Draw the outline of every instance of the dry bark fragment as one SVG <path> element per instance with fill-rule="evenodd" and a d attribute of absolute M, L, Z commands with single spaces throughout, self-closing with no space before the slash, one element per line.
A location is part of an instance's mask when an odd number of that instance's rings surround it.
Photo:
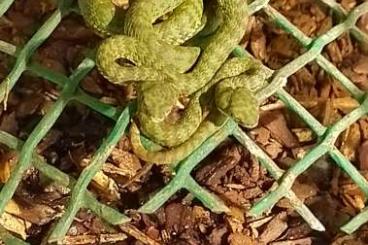
<path fill-rule="evenodd" d="M 17 117 L 21 119 L 22 118 L 35 114 L 40 108 L 44 100 L 44 98 L 39 94 L 35 94 L 31 96 L 30 96 L 22 101 L 18 107 L 17 108 Z"/>
<path fill-rule="evenodd" d="M 12 112 L 9 114 L 2 115 L 2 119 L 0 125 L 0 130 L 2 130 L 11 134 L 16 135 L 17 135 L 19 129 L 17 117 L 16 119 L 16 112 Z"/>
<path fill-rule="evenodd" d="M 81 81 L 81 87 L 86 91 L 94 95 L 99 96 L 103 95 L 103 90 L 95 80 L 90 77 L 92 76 L 89 76 L 87 77 Z"/>
<path fill-rule="evenodd" d="M 368 72 L 368 57 L 364 56 L 361 56 L 358 61 L 357 61 L 353 67 L 353 71 L 359 74 L 366 74 L 367 76 Z"/>
<path fill-rule="evenodd" d="M 224 236 L 228 231 L 227 227 L 225 226 L 220 226 L 222 227 L 218 227 L 212 230 L 211 234 L 209 236 L 209 241 L 211 245 L 221 245 Z"/>
<path fill-rule="evenodd" d="M 232 207 L 234 206 L 230 207 L 230 212 L 227 216 L 226 219 L 231 229 L 231 232 L 234 233 L 239 232 L 239 233 L 243 232 L 243 228 L 245 221 L 245 210 L 237 207 Z"/>
<path fill-rule="evenodd" d="M 368 170 L 368 140 L 366 140 L 359 148 L 359 165 L 361 170 Z"/>
<path fill-rule="evenodd" d="M 119 233 L 115 234 L 102 234 L 96 235 L 90 234 L 86 234 L 74 236 L 66 236 L 63 241 L 63 244 L 68 245 L 74 245 L 95 244 L 102 244 L 109 243 L 107 244 L 120 242 L 126 239 L 128 237 L 124 234 L 122 233 Z"/>
<path fill-rule="evenodd" d="M 277 215 L 267 224 L 266 225 L 265 230 L 263 231 L 258 239 L 260 242 L 267 243 L 276 240 L 288 227 L 288 226 L 285 220 L 287 215 L 286 216 L 286 212 L 282 212 Z"/>
<path fill-rule="evenodd" d="M 110 201 L 117 201 L 121 198 L 118 186 L 114 179 L 113 179 L 108 176 L 101 170 L 97 172 L 97 173 L 93 178 L 91 184 L 104 198 Z M 89 165 L 91 159 L 89 158 L 84 158 L 79 164 L 79 169 L 83 169 Z"/>
<path fill-rule="evenodd" d="M 14 151 L 10 151 L 0 155 L 0 183 L 6 183 L 10 176 L 12 168 L 17 161 L 17 153 Z"/>
<path fill-rule="evenodd" d="M 241 150 L 234 145 L 230 146 L 225 146 L 220 154 L 218 154 L 216 160 L 204 166 L 199 170 L 198 170 L 196 174 L 196 178 L 200 181 L 205 181 L 209 185 L 216 185 L 221 183 L 221 179 L 227 174 L 227 172 L 234 168 L 236 164 L 240 161 L 241 157 Z"/>
<path fill-rule="evenodd" d="M 20 202 L 15 202 L 12 198 L 9 202 L 5 208 L 5 211 L 10 214 L 14 215 L 23 219 L 29 222 L 40 226 L 48 223 L 52 220 L 55 219 L 58 214 L 58 212 L 52 208 L 46 205 L 36 203 L 24 202 L 26 201 Z"/>
<path fill-rule="evenodd" d="M 270 245 L 312 245 L 313 239 L 311 237 L 307 237 L 307 238 L 296 239 L 292 239 L 284 241 L 279 241 L 270 243 Z"/>
<path fill-rule="evenodd" d="M 136 175 L 136 174 L 142 167 L 140 160 L 134 155 L 126 151 L 119 149 L 116 148 L 112 151 L 111 156 L 113 162 L 121 171 L 125 173 L 124 175 L 131 178 L 132 176 Z"/>
<path fill-rule="evenodd" d="M 234 233 L 230 234 L 228 239 L 229 245 L 245 245 L 243 244 L 252 245 L 256 245 L 257 243 L 250 237 L 245 234 L 241 233 Z"/>
<path fill-rule="evenodd" d="M 41 153 L 43 152 L 52 145 L 58 142 L 62 136 L 62 132 L 60 130 L 52 129 L 51 129 L 43 139 L 41 143 L 37 146 L 37 150 L 40 154 Z"/>
<path fill-rule="evenodd" d="M 142 232 L 137 228 L 135 226 L 131 225 L 127 224 L 129 225 L 121 225 L 119 226 L 122 231 L 129 235 L 133 237 L 144 244 L 149 245 L 160 245 L 160 243 L 152 239 Z"/>
<path fill-rule="evenodd" d="M 250 133 L 256 142 L 259 143 L 264 146 L 264 145 L 268 144 L 271 136 L 270 131 L 264 127 L 260 126 L 262 127 L 258 127 L 250 132 Z"/>
<path fill-rule="evenodd" d="M 353 211 L 355 210 L 359 211 L 363 209 L 365 205 L 364 204 L 366 200 L 365 196 L 359 187 L 353 182 L 349 176 L 342 176 L 342 178 L 340 178 L 339 187 L 339 194 L 342 199 L 343 203 Z M 361 172 L 362 175 L 366 178 L 368 177 L 368 173 L 366 172 Z"/>
<path fill-rule="evenodd" d="M 261 117 L 260 123 L 262 126 L 266 128 L 270 131 L 272 136 L 278 140 L 283 143 L 283 145 L 289 148 L 292 148 L 298 145 L 298 141 L 297 140 L 288 127 L 287 124 L 286 120 L 284 116 L 281 112 L 282 111 L 274 111 L 266 113 Z"/>
<path fill-rule="evenodd" d="M 360 126 L 356 123 L 352 125 L 346 130 L 345 131 L 340 138 L 342 141 L 340 148 L 340 150 L 350 161 L 354 161 L 356 160 L 356 156 L 357 150 L 359 147 L 361 140 L 361 136 L 359 127 Z"/>
<path fill-rule="evenodd" d="M 366 116 L 362 118 L 358 121 L 359 123 L 362 136 L 362 139 L 363 141 L 368 139 L 368 119 Z"/>
<path fill-rule="evenodd" d="M 250 38 L 250 49 L 257 59 L 261 60 L 261 61 L 266 59 L 267 55 L 266 46 L 266 37 L 262 29 L 263 28 L 263 24 L 255 19 Z"/>
<path fill-rule="evenodd" d="M 356 0 L 341 0 L 341 6 L 342 6 L 348 11 L 350 11 L 356 6 L 357 2 Z"/>
<path fill-rule="evenodd" d="M 6 212 L 4 212 L 0 217 L 0 225 L 4 227 L 6 229 L 19 235 L 24 240 L 28 238 L 28 231 L 31 227 L 33 225 L 29 222 L 10 214 Z"/>
<path fill-rule="evenodd" d="M 177 234 L 182 233 L 186 230 L 191 230 L 194 224 L 194 220 L 192 216 L 192 210 L 188 207 L 178 203 L 172 203 L 165 207 L 166 222 L 165 227 L 165 228 L 168 232 L 169 233 L 173 233 Z"/>
<path fill-rule="evenodd" d="M 310 181 L 309 183 L 304 183 L 298 180 L 296 180 L 292 188 L 292 189 L 299 199 L 303 202 L 307 199 L 314 196 L 318 193 L 319 189 L 318 188 L 314 183 Z M 290 204 L 289 200 L 287 199 L 281 199 L 277 204 L 277 206 L 290 209 L 294 209 L 293 208 Z"/>

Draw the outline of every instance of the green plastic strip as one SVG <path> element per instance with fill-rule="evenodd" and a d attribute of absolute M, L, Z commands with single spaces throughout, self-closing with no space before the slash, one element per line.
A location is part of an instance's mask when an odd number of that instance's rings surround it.
<path fill-rule="evenodd" d="M 79 102 L 88 106 L 94 110 L 105 116 L 114 120 L 118 120 L 117 119 L 121 112 L 121 109 L 101 102 L 97 99 L 87 94 L 80 88 L 78 88 L 77 91 L 73 97 L 73 99 Z M 26 70 L 37 76 L 41 77 L 61 87 L 65 84 L 69 82 L 69 78 L 62 74 L 43 67 L 39 63 L 33 62 L 27 66 Z M 16 57 L 17 55 L 15 46 L 6 42 L 0 40 L 0 51 L 12 56 Z"/>
<path fill-rule="evenodd" d="M 4 227 L 0 226 L 0 236 L 2 241 L 7 245 L 26 245 L 27 243 L 22 240 L 18 238 L 17 238 L 9 233 Z"/>
<path fill-rule="evenodd" d="M 334 143 L 341 132 L 358 120 L 368 112 L 368 99 L 366 99 L 362 105 L 358 108 L 354 110 L 339 121 L 326 131 L 326 134 L 323 138 L 322 142 L 317 146 L 312 149 L 299 161 L 286 171 L 282 178 L 280 185 L 274 190 L 259 201 L 251 210 L 251 214 L 257 216 L 273 207 L 276 203 L 279 200 L 283 197 L 288 190 L 290 190 L 295 180 L 299 175 L 305 171 L 317 160 L 334 146 Z M 349 176 L 355 178 L 360 182 L 356 182 L 360 187 L 367 197 L 368 195 L 368 184 L 367 180 L 363 177 L 358 178 L 358 176 Z"/>
<path fill-rule="evenodd" d="M 84 168 L 73 189 L 69 203 L 67 208 L 64 214 L 55 227 L 51 234 L 49 238 L 49 242 L 62 241 L 79 209 L 84 205 L 88 204 L 88 200 L 85 199 L 85 193 L 87 188 L 89 184 L 92 179 L 101 168 L 103 164 L 106 160 L 122 136 L 125 131 L 130 119 L 131 113 L 130 107 L 127 107 L 121 114 L 116 123 L 115 126 L 109 134 L 109 135 L 98 149 L 95 154 L 91 160 L 90 164 L 85 168 Z M 121 222 L 117 223 L 121 225 Z"/>
<path fill-rule="evenodd" d="M 247 135 L 238 127 L 233 134 L 235 138 L 255 156 L 261 163 L 263 167 L 267 169 L 274 179 L 278 180 L 282 176 L 283 172 L 263 150 Z M 313 229 L 319 231 L 325 231 L 325 227 L 323 225 L 315 216 L 292 191 L 289 190 L 285 196 L 290 202 L 293 207 L 304 219 L 309 225 Z"/>
<path fill-rule="evenodd" d="M 329 61 L 322 55 L 318 54 L 315 59 L 316 63 L 320 65 L 325 71 L 338 80 L 345 89 L 351 93 L 353 97 L 359 101 L 361 101 L 364 96 L 364 92 L 362 91 L 353 83 L 340 71 Z M 282 15 L 277 11 L 270 6 L 267 6 L 264 11 L 272 20 L 297 40 L 306 48 L 310 47 L 312 45 L 313 39 L 308 37 L 294 25 L 289 21 Z M 308 62 L 304 63 L 307 64 Z"/>
<path fill-rule="evenodd" d="M 32 55 L 37 48 L 48 38 L 60 22 L 63 16 L 68 13 L 67 9 L 72 1 L 70 0 L 61 0 L 58 8 L 49 18 L 39 29 L 19 52 L 15 64 L 13 68 L 6 78 L 0 83 L 0 101 L 4 101 L 8 94 L 20 77 L 22 73 L 26 70 L 28 60 Z M 0 4 L 0 15 L 1 13 L 1 6 Z"/>
<path fill-rule="evenodd" d="M 71 189 L 75 186 L 76 180 L 51 165 L 47 164 L 41 156 L 34 152 L 32 159 L 32 165 L 36 168 L 45 176 L 62 185 Z M 86 193 L 86 207 L 90 209 L 97 214 L 106 221 L 111 224 L 118 224 L 126 222 L 130 220 L 129 218 L 115 210 L 97 201 L 94 197 L 92 193 L 87 190 Z M 11 149 L 15 150 L 20 151 L 24 143 L 20 140 L 13 136 L 5 132 L 0 131 L 0 143 L 5 145 Z"/>
<path fill-rule="evenodd" d="M 211 137 L 187 158 L 178 165 L 175 176 L 171 182 L 139 209 L 143 212 L 153 212 L 161 206 L 177 191 L 183 188 L 188 190 L 214 212 L 220 212 L 227 211 L 227 207 L 218 198 L 197 184 L 189 174 L 200 161 L 228 136 L 232 135 L 255 155 L 275 179 L 279 180 L 279 185 L 251 209 L 251 213 L 257 215 L 271 208 L 282 197 L 287 197 L 295 209 L 309 224 L 315 230 L 324 230 L 323 226 L 310 211 L 295 195 L 290 189 L 295 179 L 303 172 L 313 164 L 316 159 L 327 153 L 352 179 L 362 190 L 367 196 L 368 185 L 366 180 L 359 172 L 338 150 L 334 145 L 339 134 L 367 113 L 368 107 L 365 93 L 358 88 L 328 60 L 321 55 L 321 51 L 329 43 L 335 40 L 346 31 L 350 31 L 357 40 L 366 44 L 368 35 L 357 28 L 355 24 L 359 17 L 368 11 L 368 2 L 362 3 L 347 14 L 339 4 L 332 0 L 320 0 L 331 8 L 343 21 L 316 39 L 312 39 L 306 36 L 283 16 L 269 5 L 269 0 L 255 0 L 250 5 L 250 14 L 263 10 L 268 17 L 296 39 L 306 48 L 307 52 L 297 58 L 279 70 L 275 71 L 270 85 L 257 96 L 263 100 L 274 94 L 284 102 L 287 107 L 298 115 L 315 133 L 319 138 L 319 144 L 307 153 L 306 156 L 285 172 L 278 168 L 276 164 L 231 120 L 219 131 Z M 61 241 L 80 207 L 87 207 L 112 224 L 119 224 L 128 220 L 126 216 L 98 202 L 87 190 L 87 186 L 125 130 L 134 110 L 132 106 L 128 107 L 124 110 L 105 104 L 90 96 L 77 87 L 78 81 L 83 78 L 94 65 L 92 59 L 86 59 L 82 66 L 88 67 L 84 70 L 80 67 L 80 76 L 71 79 L 47 69 L 36 63 L 27 64 L 34 51 L 47 39 L 60 21 L 68 12 L 73 11 L 70 0 L 58 1 L 59 7 L 46 21 L 22 49 L 0 40 L 0 51 L 16 57 L 16 65 L 6 78 L 0 85 L 0 100 L 4 100 L 23 72 L 27 70 L 56 84 L 63 89 L 60 97 L 40 122 L 23 145 L 18 142 L 17 146 L 11 147 L 12 139 L 0 131 L 0 141 L 11 148 L 17 148 L 20 152 L 19 162 L 13 171 L 9 181 L 5 184 L 0 193 L 0 213 L 13 194 L 20 180 L 22 173 L 32 164 L 44 174 L 52 179 L 72 188 L 72 195 L 66 212 L 51 232 L 49 240 Z M 77 181 L 46 163 L 33 152 L 38 143 L 52 126 L 64 108 L 72 99 L 86 105 L 105 116 L 117 121 L 114 128 L 95 154 L 89 167 L 84 170 Z M 322 125 L 290 95 L 283 88 L 287 82 L 287 78 L 311 61 L 316 61 L 325 71 L 338 80 L 345 89 L 350 92 L 355 99 L 362 105 L 347 115 L 337 123 L 328 128 Z M 341 228 L 346 232 L 351 233 L 368 220 L 368 210 L 366 209 Z M 3 0 L 0 4 L 0 17 L 6 12 L 15 0 Z M 239 56 L 245 55 L 244 50 L 238 48 L 233 53 Z M 7 233 L 0 232 L 2 238 L 14 238 Z"/>
<path fill-rule="evenodd" d="M 69 101 L 81 78 L 82 78 L 91 70 L 93 62 L 89 59 L 85 59 L 73 74 L 71 77 L 70 83 L 66 84 L 58 100 L 52 105 L 50 109 L 35 128 L 26 141 L 20 152 L 18 161 L 14 168 L 10 177 L 6 184 L 2 187 L 0 194 L 0 213 L 3 213 L 6 205 L 13 195 L 22 178 L 23 172 L 30 167 L 31 163 L 31 159 L 33 152 L 38 144 L 47 133 L 56 121 Z"/>
<path fill-rule="evenodd" d="M 339 24 L 331 29 L 323 35 L 313 40 L 307 52 L 303 54 L 276 72 L 276 74 L 268 88 L 265 88 L 263 92 L 265 97 L 261 99 L 266 99 L 274 94 L 274 87 L 278 87 L 281 88 L 285 86 L 287 78 L 303 67 L 308 63 L 314 60 L 322 51 L 325 46 L 336 39 L 344 33 L 347 29 L 351 29 L 355 24 L 358 19 L 365 13 L 368 12 L 368 2 L 365 2 L 357 7 L 351 12 L 343 23 Z"/>
<path fill-rule="evenodd" d="M 328 6 L 342 19 L 346 18 L 347 12 L 340 4 L 334 1 L 330 0 L 319 0 L 324 3 Z M 359 41 L 362 43 L 368 43 L 368 34 L 365 33 L 357 27 L 355 26 L 354 25 L 351 29 L 351 32 L 354 37 Z"/>
<path fill-rule="evenodd" d="M 194 167 L 209 154 L 222 142 L 230 135 L 236 125 L 230 119 L 220 130 L 209 138 L 196 150 L 193 153 L 180 163 L 173 180 L 156 194 L 137 211 L 144 213 L 153 213 L 159 208 L 172 196 L 179 190 L 183 188 L 187 189 L 190 192 L 197 198 L 201 200 L 203 204 L 214 212 L 226 212 L 229 210 L 223 202 L 206 191 L 201 186 L 199 190 L 199 185 L 191 178 L 190 173 Z"/>
<path fill-rule="evenodd" d="M 259 159 L 263 167 L 266 168 L 275 179 L 278 179 L 282 176 L 283 172 L 272 159 L 265 154 L 241 129 L 238 126 L 234 132 L 233 131 L 233 136 L 243 145 L 255 156 Z M 319 231 L 324 231 L 325 229 L 323 225 L 320 222 L 313 214 L 297 197 L 290 189 L 285 195 L 289 200 L 291 204 L 295 209 L 312 228 Z M 243 57 L 248 55 L 246 51 L 239 48 L 235 50 L 234 54 L 239 57 Z M 292 98 L 280 98 L 285 103 L 295 103 L 298 105 L 297 101 Z M 311 115 L 302 107 L 293 107 L 299 109 L 299 113 L 306 116 Z M 263 97 L 263 90 L 257 94 L 257 97 Z M 319 126 L 317 121 L 310 121 L 315 125 Z M 273 88 L 273 90 L 277 90 L 277 88 Z"/>
<path fill-rule="evenodd" d="M 0 3 L 0 16 L 1 18 L 4 14 L 10 7 L 14 1 L 15 0 L 2 0 Z"/>

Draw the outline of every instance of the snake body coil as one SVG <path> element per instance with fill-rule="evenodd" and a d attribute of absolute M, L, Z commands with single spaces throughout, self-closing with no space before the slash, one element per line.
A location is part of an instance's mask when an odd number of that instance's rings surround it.
<path fill-rule="evenodd" d="M 138 108 L 136 116 L 140 127 L 133 123 L 131 135 L 134 150 L 143 160 L 166 163 L 173 163 L 186 156 L 222 125 L 226 120 L 227 116 L 231 116 L 243 126 L 252 127 L 258 122 L 258 101 L 253 97 L 254 87 L 258 89 L 266 78 L 260 73 L 248 73 L 256 66 L 252 60 L 245 58 L 228 59 L 232 51 L 244 35 L 248 15 L 246 0 L 216 0 L 215 15 L 206 17 L 202 0 L 133 0 L 126 11 L 112 4 L 112 0 L 79 0 L 79 6 L 87 24 L 103 37 L 107 37 L 97 49 L 96 62 L 99 70 L 111 83 L 122 84 L 128 82 L 138 82 Z M 183 46 L 197 35 L 206 26 L 210 26 L 206 21 L 214 18 L 222 21 L 218 27 L 199 47 Z M 170 149 L 159 152 L 149 152 L 141 145 L 138 128 L 153 141 Z M 172 121 L 169 115 L 184 98 L 189 100 L 179 119 Z M 246 80 L 253 76 L 258 78 L 251 80 L 260 86 L 246 86 Z M 207 119 L 205 115 L 203 101 L 207 101 L 205 106 L 212 108 Z"/>

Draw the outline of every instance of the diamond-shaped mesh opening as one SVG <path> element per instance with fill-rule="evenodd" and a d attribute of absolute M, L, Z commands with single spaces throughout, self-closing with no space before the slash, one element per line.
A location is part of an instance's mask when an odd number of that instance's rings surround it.
<path fill-rule="evenodd" d="M 320 66 L 315 62 L 311 62 L 297 71 L 288 78 L 288 82 L 285 89 L 290 95 L 322 125 L 327 127 L 331 126 L 353 110 L 359 106 L 359 101 L 351 95 L 351 94 L 341 82 L 328 73 Z M 293 117 L 293 114 L 288 116 Z M 297 119 L 295 124 L 298 124 Z"/>
<path fill-rule="evenodd" d="M 340 19 L 333 27 L 314 39 L 307 36 L 265 0 L 256 0 L 250 6 L 251 14 L 261 11 L 269 18 L 297 40 L 306 50 L 305 52 L 274 72 L 269 85 L 258 94 L 263 100 L 275 94 L 286 106 L 303 120 L 318 137 L 318 143 L 285 172 L 231 119 L 220 130 L 209 138 L 196 150 L 174 169 L 175 174 L 170 182 L 138 209 L 139 212 L 151 213 L 159 208 L 179 190 L 185 189 L 215 213 L 229 210 L 222 200 L 197 183 L 191 175 L 192 170 L 225 139 L 231 135 L 253 155 L 279 184 L 251 208 L 250 213 L 256 216 L 270 209 L 282 198 L 287 198 L 295 209 L 314 230 L 324 230 L 324 226 L 293 192 L 291 188 L 296 178 L 323 156 L 327 154 L 361 189 L 367 197 L 368 191 L 368 182 L 334 144 L 340 134 L 349 127 L 367 114 L 368 102 L 364 92 L 352 83 L 346 76 L 320 53 L 330 43 L 348 31 L 361 43 L 368 43 L 368 35 L 356 26 L 356 22 L 363 14 L 368 12 L 368 3 L 364 2 L 354 8 L 348 13 L 334 0 L 320 0 L 322 4 L 336 12 Z M 0 85 L 0 101 L 6 102 L 11 91 L 23 73 L 27 70 L 61 87 L 60 93 L 56 100 L 23 141 L 3 131 L 0 132 L 0 143 L 18 152 L 19 158 L 7 183 L 0 190 L 0 213 L 4 212 L 5 207 L 14 194 L 24 172 L 33 166 L 46 176 L 62 184 L 71 188 L 71 197 L 67 204 L 65 212 L 50 231 L 47 241 L 62 241 L 80 208 L 87 208 L 111 225 L 120 225 L 130 220 L 120 212 L 101 203 L 94 198 L 87 188 L 92 179 L 101 168 L 113 149 L 125 132 L 135 108 L 134 103 L 124 108 L 114 107 L 86 94 L 79 86 L 80 81 L 94 68 L 94 61 L 87 56 L 68 77 L 29 60 L 33 54 L 53 32 L 64 16 L 72 10 L 72 0 L 58 1 L 58 8 L 45 21 L 22 47 L 17 48 L 4 40 L 0 40 L 0 51 L 17 58 L 12 69 Z M 33 151 L 53 126 L 67 106 L 74 101 L 78 101 L 115 122 L 111 130 L 94 153 L 88 166 L 81 173 L 77 180 L 49 164 L 40 156 Z M 349 112 L 334 124 L 327 127 L 314 118 L 296 99 L 283 89 L 289 77 L 313 60 L 335 79 L 359 102 L 360 106 Z M 350 234 L 368 220 L 368 212 L 364 210 L 341 228 Z M 0 235 L 4 241 L 10 244 L 23 243 L 18 239 L 13 237 L 1 227 Z M 13 0 L 2 0 L 0 4 L 0 17 L 13 5 Z M 239 47 L 234 53 L 239 56 L 248 55 Z"/>

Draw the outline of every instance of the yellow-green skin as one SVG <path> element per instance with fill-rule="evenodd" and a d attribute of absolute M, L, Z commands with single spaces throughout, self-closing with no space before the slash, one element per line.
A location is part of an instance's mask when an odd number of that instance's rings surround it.
<path fill-rule="evenodd" d="M 214 34 L 207 38 L 202 50 L 197 47 L 178 46 L 191 38 L 201 30 L 207 18 L 203 14 L 203 5 L 202 0 L 138 0 L 132 1 L 127 11 L 118 10 L 110 0 L 79 0 L 79 6 L 87 24 L 103 36 L 111 36 L 103 41 L 98 49 L 96 59 L 99 70 L 109 81 L 119 84 L 127 82 L 139 82 L 138 95 L 138 107 L 137 116 L 140 130 L 153 141 L 163 146 L 176 148 L 159 153 L 146 151 L 140 143 L 138 128 L 133 124 L 131 133 L 134 152 L 144 160 L 152 162 L 173 163 L 187 155 L 191 150 L 219 128 L 214 126 L 213 121 L 224 122 L 227 115 L 234 117 L 242 126 L 253 127 L 258 123 L 258 103 L 246 81 L 249 76 L 249 68 L 254 67 L 254 63 L 247 59 L 234 59 L 230 61 L 226 61 L 232 51 L 244 35 L 247 17 L 247 5 L 245 0 L 217 0 L 216 18 L 221 20 L 221 24 Z M 214 105 L 220 110 L 215 109 L 209 116 L 210 120 L 205 120 L 200 98 L 207 93 L 214 86 L 216 87 L 210 95 L 215 97 Z M 191 99 L 181 118 L 174 123 L 168 121 L 167 116 L 177 104 L 181 97 L 187 97 Z M 163 16 L 170 11 L 173 11 L 166 20 L 157 24 L 153 24 L 158 18 Z M 260 80 L 255 79 L 253 87 L 259 88 L 259 84 L 263 84 L 264 78 L 259 75 Z M 115 62 L 119 59 L 124 59 L 124 65 Z"/>
<path fill-rule="evenodd" d="M 259 116 L 258 109 L 258 101 L 254 94 L 266 85 L 267 73 L 260 69 L 260 64 L 249 58 L 232 58 L 225 63 L 212 81 L 199 91 L 197 93 L 209 100 L 211 110 L 208 116 L 203 120 L 198 128 L 191 138 L 180 145 L 169 149 L 162 149 L 158 151 L 149 151 L 142 145 L 140 132 L 136 124 L 133 121 L 130 131 L 130 137 L 133 149 L 136 155 L 148 162 L 153 162 L 159 164 L 175 164 L 189 156 L 197 148 L 208 138 L 219 130 L 231 116 L 245 127 L 252 127 L 257 125 Z"/>

